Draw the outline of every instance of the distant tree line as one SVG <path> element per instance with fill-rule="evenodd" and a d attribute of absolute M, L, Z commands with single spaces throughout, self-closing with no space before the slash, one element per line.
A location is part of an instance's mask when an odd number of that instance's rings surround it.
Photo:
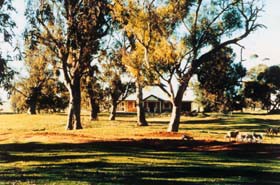
<path fill-rule="evenodd" d="M 245 81 L 244 95 L 247 100 L 249 106 L 254 109 L 258 106 L 262 108 L 262 109 L 266 109 L 269 113 L 279 113 L 280 111 L 280 66 L 278 65 L 271 66 L 259 65 L 252 69 L 249 74 L 250 76 L 250 80 L 246 82 Z"/>
<path fill-rule="evenodd" d="M 192 86 L 196 95 L 196 101 L 201 106 L 205 112 L 217 112 L 226 113 L 238 110 L 241 111 L 247 108 L 254 110 L 257 108 L 266 110 L 270 113 L 279 113 L 280 107 L 280 88 L 279 84 L 280 78 L 280 66 L 268 66 L 261 64 L 252 68 L 246 72 L 245 68 L 239 63 L 229 63 L 223 62 L 222 65 L 228 65 L 228 67 L 221 67 L 215 66 L 210 68 L 206 62 L 204 67 L 208 67 L 208 70 L 202 70 L 202 72 L 198 74 L 198 82 L 193 83 Z"/>

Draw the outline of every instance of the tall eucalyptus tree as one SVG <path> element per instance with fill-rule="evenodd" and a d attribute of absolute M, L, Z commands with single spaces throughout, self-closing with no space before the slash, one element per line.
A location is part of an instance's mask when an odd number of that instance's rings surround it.
<path fill-rule="evenodd" d="M 92 59 L 94 54 L 97 54 L 100 46 L 100 39 L 106 35 L 110 27 L 110 19 L 109 12 L 110 8 L 107 0 L 61 0 L 57 1 L 47 0 L 28 0 L 26 15 L 29 21 L 29 25 L 26 36 L 31 38 L 31 44 L 42 44 L 48 47 L 54 53 L 59 60 L 57 64 L 63 72 L 64 79 L 70 95 L 70 99 L 68 116 L 66 129 L 82 129 L 81 118 L 80 120 L 81 104 L 81 79 L 91 65 Z"/>

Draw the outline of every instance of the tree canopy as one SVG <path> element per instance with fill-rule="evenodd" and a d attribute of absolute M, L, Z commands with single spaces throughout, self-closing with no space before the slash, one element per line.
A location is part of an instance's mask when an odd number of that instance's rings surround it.
<path fill-rule="evenodd" d="M 241 87 L 242 83 L 242 79 L 246 74 L 246 69 L 242 66 L 241 62 L 235 62 L 235 56 L 231 48 L 224 48 L 218 52 L 213 55 L 209 59 L 209 61 L 205 61 L 198 69 L 197 76 L 200 83 L 200 89 L 203 89 L 205 93 L 204 94 L 209 102 L 208 107 L 211 111 L 215 111 L 224 112 L 232 111 L 234 107 L 232 106 L 238 101 L 234 98 L 238 97 L 238 93 Z"/>
<path fill-rule="evenodd" d="M 193 76 L 197 74 L 202 88 L 215 97 L 218 103 L 232 102 L 237 89 L 239 79 L 244 76 L 245 71 L 240 63 L 234 63 L 234 54 L 230 45 L 242 47 L 239 42 L 260 28 L 265 27 L 258 21 L 263 9 L 262 0 L 149 0 L 111 0 L 62 0 L 58 1 L 46 0 L 27 0 L 25 15 L 28 21 L 24 35 L 27 50 L 25 59 L 32 63 L 30 71 L 33 75 L 23 83 L 30 84 L 28 91 L 31 95 L 27 102 L 31 103 L 43 91 L 42 84 L 51 81 L 49 77 L 61 73 L 69 95 L 69 109 L 66 129 L 82 129 L 81 116 L 81 108 L 82 92 L 87 92 L 87 96 L 93 110 L 98 110 L 99 103 L 104 98 L 102 83 L 106 82 L 109 86 L 106 91 L 112 101 L 112 105 L 116 105 L 127 93 L 128 88 L 134 86 L 130 83 L 124 83 L 121 76 L 128 71 L 134 79 L 137 99 L 136 103 L 138 125 L 147 126 L 143 104 L 143 94 L 142 90 L 145 85 L 157 85 L 168 97 L 172 106 L 172 111 L 167 132 L 177 132 L 179 128 L 183 97 Z M 277 93 L 278 83 L 273 75 L 269 75 L 265 72 L 256 78 Z M 110 39 L 117 36 L 121 38 L 118 42 L 117 46 L 113 44 L 109 47 L 103 47 L 111 44 Z M 4 16 L 0 21 L 13 27 L 13 23 L 8 21 L 10 16 Z M 10 0 L 0 2 L 0 8 L 9 7 Z M 0 69 L 9 70 L 5 62 L 1 62 Z M 270 73 L 276 73 L 277 69 L 272 68 Z M 101 75 L 108 76 L 106 80 L 102 79 Z M 38 83 L 34 85 L 32 79 L 36 79 Z M 13 77 L 6 74 L 8 80 Z M 51 65 L 52 71 L 49 71 Z"/>
<path fill-rule="evenodd" d="M 59 66 L 63 72 L 65 83 L 69 91 L 70 97 L 68 117 L 66 128 L 70 130 L 74 128 L 78 129 L 82 128 L 80 116 L 81 106 L 81 79 L 91 65 L 93 55 L 98 53 L 101 38 L 106 35 L 110 26 L 109 22 L 110 20 L 108 3 L 106 0 L 90 1 L 72 0 L 54 1 L 46 0 L 44 1 L 29 1 L 28 8 L 26 13 L 30 26 L 28 29 L 26 36 L 31 37 L 31 44 L 41 44 L 46 46 L 57 55 L 56 56 L 59 60 Z"/>
<path fill-rule="evenodd" d="M 182 0 L 180 1 L 146 1 L 140 2 L 128 1 L 126 4 L 116 0 L 116 15 L 121 18 L 120 22 L 125 30 L 130 35 L 134 38 L 136 42 L 134 51 L 137 51 L 137 55 L 133 52 L 129 52 L 130 62 L 133 59 L 138 60 L 142 67 L 141 71 L 151 71 L 156 75 L 154 79 L 160 78 L 162 83 L 158 84 L 163 91 L 168 95 L 173 106 L 172 114 L 169 125 L 168 131 L 178 131 L 179 127 L 182 102 L 183 95 L 187 88 L 191 78 L 197 71 L 200 65 L 208 61 L 211 56 L 226 47 L 232 44 L 236 44 L 243 39 L 259 28 L 264 26 L 257 22 L 263 7 L 260 1 L 256 0 L 236 0 L 232 1 L 224 0 L 214 0 L 208 1 L 196 0 L 190 1 Z M 140 9 L 135 4 L 140 3 L 144 8 Z M 173 83 L 174 79 L 178 83 Z"/>
<path fill-rule="evenodd" d="M 0 3 L 0 35 L 2 35 L 3 33 L 4 42 L 11 44 L 12 43 L 13 29 L 16 26 L 14 21 L 12 20 L 11 16 L 11 12 L 15 10 L 12 5 L 10 0 L 1 0 Z M 6 51 L 0 51 L 0 87 L 5 89 L 6 90 L 10 90 L 11 88 L 11 81 L 15 75 L 15 71 L 7 64 L 10 62 L 11 58 L 4 52 Z"/>
<path fill-rule="evenodd" d="M 28 74 L 28 77 L 23 77 L 19 80 L 17 82 L 13 88 L 12 103 L 13 108 L 18 112 L 21 111 L 27 111 L 31 114 L 36 114 L 37 111 L 44 110 L 50 110 L 54 112 L 58 110 L 62 110 L 66 108 L 68 101 L 65 93 L 66 89 L 62 82 L 58 80 L 60 74 L 56 66 L 56 58 L 54 54 L 46 47 L 42 45 L 35 45 L 32 49 L 28 48 L 27 40 L 26 43 L 25 54 L 24 58 L 25 68 Z"/>

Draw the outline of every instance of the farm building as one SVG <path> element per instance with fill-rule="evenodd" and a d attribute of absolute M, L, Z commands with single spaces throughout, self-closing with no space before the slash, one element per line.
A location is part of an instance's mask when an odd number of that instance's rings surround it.
<path fill-rule="evenodd" d="M 144 108 L 146 112 L 155 113 L 171 112 L 172 106 L 167 95 L 158 87 L 154 86 L 148 86 L 143 89 L 143 96 Z M 200 108 L 198 104 L 194 102 L 195 98 L 194 92 L 190 89 L 188 89 L 184 94 L 183 98 L 182 111 L 182 112 L 199 111 L 200 111 Z M 119 104 L 117 108 L 117 112 L 136 112 L 136 93 L 129 95 L 126 99 Z"/>

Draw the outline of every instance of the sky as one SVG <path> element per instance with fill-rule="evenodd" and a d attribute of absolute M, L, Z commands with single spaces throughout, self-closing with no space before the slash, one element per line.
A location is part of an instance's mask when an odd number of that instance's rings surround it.
<path fill-rule="evenodd" d="M 263 16 L 258 21 L 263 24 L 268 28 L 264 29 L 260 29 L 247 37 L 240 43 L 245 46 L 244 55 L 244 59 L 247 59 L 243 64 L 246 68 L 250 68 L 258 64 L 263 63 L 269 66 L 274 65 L 280 65 L 280 9 L 279 11 L 280 5 L 280 0 L 264 0 L 265 4 L 265 12 L 263 12 Z M 249 57 L 256 53 L 259 57 L 255 59 L 251 59 L 253 58 Z M 269 58 L 270 60 L 263 61 L 264 58 Z"/>
<path fill-rule="evenodd" d="M 244 39 L 241 43 L 245 48 L 243 51 L 243 59 L 245 59 L 243 65 L 248 69 L 261 63 L 263 63 L 269 66 L 274 65 L 280 65 L 280 9 L 279 11 L 280 5 L 280 0 L 263 0 L 265 4 L 264 12 L 262 13 L 262 17 L 260 17 L 259 22 L 265 25 L 267 28 L 260 29 L 255 32 Z M 13 16 L 17 26 L 16 33 L 18 37 L 23 32 L 25 23 L 24 16 L 24 11 L 25 7 L 24 4 L 24 0 L 13 0 L 14 5 L 17 10 L 17 14 Z M 19 61 L 15 61 L 16 68 L 20 71 L 23 68 Z M 0 89 L 0 97 L 6 101 L 7 99 L 4 92 Z M 5 45 L 1 42 L 1 36 L 0 39 L 0 48 L 9 48 L 9 46 Z M 256 53 L 260 57 L 256 58 L 250 57 Z M 269 58 L 269 60 L 262 61 L 265 58 Z M 237 55 L 239 52 L 237 50 Z"/>

